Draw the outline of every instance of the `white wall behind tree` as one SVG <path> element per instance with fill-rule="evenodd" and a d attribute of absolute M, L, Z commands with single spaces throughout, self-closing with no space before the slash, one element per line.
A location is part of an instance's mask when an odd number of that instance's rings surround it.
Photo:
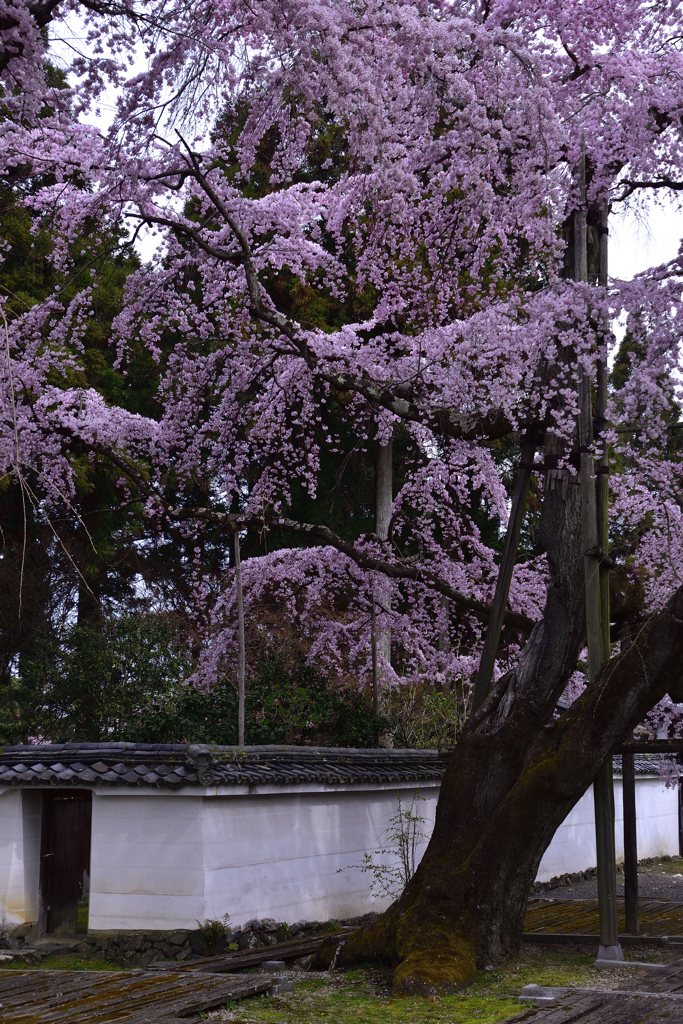
<path fill-rule="evenodd" d="M 676 788 L 667 788 L 662 778 L 636 776 L 636 805 L 638 852 L 638 859 L 663 856 L 676 856 L 679 852 L 678 808 L 678 792 Z M 574 873 L 596 867 L 596 853 L 593 796 L 592 786 L 578 802 L 557 831 L 540 864 L 536 880 L 544 882 L 567 873 Z M 615 845 L 617 862 L 624 860 L 622 779 L 615 778 Z"/>
<path fill-rule="evenodd" d="M 382 909 L 390 903 L 389 899 L 373 899 L 370 893 L 371 876 L 360 869 L 365 853 L 373 853 L 387 844 L 386 832 L 401 800 L 403 810 L 411 806 L 415 787 L 400 789 L 273 794 L 255 798 L 211 797 L 204 800 L 206 889 L 206 917 L 217 919 L 228 913 L 233 924 L 243 924 L 253 918 L 272 918 L 292 924 L 301 920 L 343 919 Z M 415 812 L 425 818 L 424 830 L 428 835 L 433 827 L 438 786 L 422 786 Z M 397 863 L 394 856 L 375 858 L 391 867 Z"/>
<path fill-rule="evenodd" d="M 287 922 L 355 917 L 387 906 L 388 899 L 373 899 L 370 889 L 371 876 L 359 870 L 365 853 L 373 854 L 387 844 L 387 830 L 400 802 L 408 809 L 416 787 L 403 784 L 359 787 L 251 787 L 160 792 L 139 788 L 93 791 L 91 875 L 89 930 L 93 932 L 154 931 L 197 928 L 198 922 L 228 916 L 233 927 L 264 916 Z M 38 920 L 41 791 L 10 788 L 0 791 L 0 913 L 10 925 Z M 678 794 L 658 777 L 636 777 L 639 858 L 678 854 Z M 576 805 L 554 837 L 540 865 L 538 881 L 591 868 L 596 864 L 592 791 L 588 792 Z M 434 818 L 439 785 L 422 785 L 417 812 L 425 818 L 424 829 L 429 834 Z M 623 834 L 621 780 L 615 782 L 617 859 L 623 858 Z"/>

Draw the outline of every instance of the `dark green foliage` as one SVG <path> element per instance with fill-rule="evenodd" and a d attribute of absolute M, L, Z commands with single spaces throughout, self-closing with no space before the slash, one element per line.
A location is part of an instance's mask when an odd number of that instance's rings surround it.
<path fill-rule="evenodd" d="M 109 620 L 101 628 L 88 624 L 68 627 L 42 641 L 33 658 L 22 665 L 22 676 L 14 688 L 21 734 L 33 734 L 58 742 L 77 740 L 144 740 L 145 721 L 162 712 L 191 669 L 190 659 L 179 643 L 175 642 L 169 623 L 151 616 L 146 618 L 131 617 Z M 12 723 L 7 714 L 2 724 L 5 743 L 19 738 L 12 730 Z"/>
<path fill-rule="evenodd" d="M 363 693 L 331 685 L 315 666 L 301 664 L 288 671 L 279 660 L 271 659 L 260 666 L 256 676 L 248 685 L 246 739 L 248 744 L 271 743 L 308 744 L 333 746 L 366 747 L 376 745 L 378 728 L 383 724 L 373 717 L 371 701 Z"/>
<path fill-rule="evenodd" d="M 0 682 L 5 686 L 10 672 L 31 653 L 58 609 L 77 604 L 79 620 L 97 623 L 103 618 L 102 602 L 123 600 L 133 594 L 133 542 L 141 533 L 142 516 L 139 505 L 130 502 L 121 509 L 120 474 L 100 458 L 93 460 L 75 445 L 70 455 L 76 478 L 77 497 L 60 508 L 47 507 L 39 501 L 41 481 L 25 466 L 23 491 L 9 474 L 0 481 L 0 587 L 4 595 L 0 610 Z M 75 265 L 69 277 L 56 272 L 49 259 L 52 243 L 48 224 L 34 234 L 29 212 L 20 201 L 37 183 L 18 174 L 12 184 L 0 183 L 0 239 L 5 249 L 0 275 L 0 296 L 6 299 L 5 313 L 12 320 L 53 294 L 66 307 L 84 285 L 93 283 L 92 310 L 86 320 L 80 370 L 68 365 L 63 372 L 52 371 L 51 382 L 58 387 L 94 387 L 109 401 L 146 415 L 155 412 L 153 397 L 159 372 L 148 353 L 139 345 L 134 353 L 128 378 L 114 366 L 116 354 L 110 344 L 111 322 L 120 309 L 126 278 L 140 263 L 123 236 L 80 238 L 72 247 Z M 2 691 L 0 701 L 12 699 Z M 97 274 L 91 283 L 91 270 Z"/>
<path fill-rule="evenodd" d="M 199 930 L 204 939 L 206 954 L 214 956 L 219 955 L 225 951 L 227 944 L 227 937 L 228 931 L 226 914 L 226 919 L 222 920 L 210 919 L 200 926 Z"/>
<path fill-rule="evenodd" d="M 224 681 L 209 691 L 184 682 L 193 669 L 186 648 L 177 640 L 173 624 L 156 616 L 131 617 L 108 620 L 101 629 L 86 625 L 68 627 L 58 638 L 44 641 L 33 659 L 25 663 L 21 679 L 14 681 L 0 718 L 0 742 L 20 742 L 31 736 L 59 742 L 72 741 L 203 742 L 232 745 L 237 743 L 237 695 L 233 684 Z M 274 658 L 261 664 L 247 684 L 246 726 L 247 744 L 286 743 L 342 746 L 374 746 L 381 723 L 373 718 L 371 701 L 363 694 L 331 684 L 315 667 L 301 664 L 290 669 Z"/>

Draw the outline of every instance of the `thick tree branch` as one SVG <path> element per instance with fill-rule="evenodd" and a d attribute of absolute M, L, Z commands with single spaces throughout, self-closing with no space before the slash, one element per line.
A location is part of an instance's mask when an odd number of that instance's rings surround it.
<path fill-rule="evenodd" d="M 190 239 L 204 252 L 208 255 L 223 262 L 228 262 L 234 265 L 239 265 L 241 261 L 240 257 L 225 249 L 214 246 L 206 242 L 198 228 L 160 215 L 138 214 L 137 216 L 141 222 L 167 227 L 172 231 L 179 233 Z"/>
<path fill-rule="evenodd" d="M 646 621 L 633 642 L 625 651 L 605 664 L 596 679 L 573 705 L 562 715 L 542 746 L 551 745 L 555 751 L 555 768 L 559 777 L 580 771 L 581 760 L 599 767 L 616 749 L 622 749 L 625 739 L 659 700 L 671 690 L 677 691 L 683 680 L 683 587 L 680 587 L 664 608 Z M 543 752 L 531 750 L 531 760 L 542 758 Z"/>
<path fill-rule="evenodd" d="M 635 180 L 624 179 L 620 184 L 624 186 L 624 191 L 617 197 L 616 201 L 623 201 L 638 190 L 647 189 L 658 189 L 665 188 L 674 191 L 683 191 L 683 182 L 674 180 L 667 177 L 663 177 L 658 179 L 641 181 Z"/>

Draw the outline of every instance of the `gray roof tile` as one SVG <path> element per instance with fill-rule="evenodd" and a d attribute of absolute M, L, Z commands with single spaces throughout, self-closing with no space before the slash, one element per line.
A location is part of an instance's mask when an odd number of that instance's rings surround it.
<path fill-rule="evenodd" d="M 0 750 L 0 785 L 34 786 L 38 785 L 137 786 L 171 789 L 183 786 L 266 784 L 286 787 L 303 783 L 321 783 L 331 785 L 369 783 L 403 783 L 414 785 L 441 778 L 449 758 L 449 753 L 426 750 L 404 750 L 325 748 L 270 746 L 240 748 L 203 745 L 116 743 L 77 743 L 6 747 Z M 637 755 L 635 761 L 637 774 L 657 773 L 659 755 Z M 621 772 L 621 759 L 614 757 L 614 772 Z"/>
<path fill-rule="evenodd" d="M 404 781 L 411 784 L 441 778 L 448 759 L 448 754 L 439 755 L 436 751 L 401 751 L 269 746 L 242 749 L 202 745 L 117 743 L 75 743 L 9 747 L 0 750 L 0 784 L 29 785 L 139 786 L 163 788 L 216 785 L 271 784 L 285 786 L 303 783 L 348 784 Z"/>

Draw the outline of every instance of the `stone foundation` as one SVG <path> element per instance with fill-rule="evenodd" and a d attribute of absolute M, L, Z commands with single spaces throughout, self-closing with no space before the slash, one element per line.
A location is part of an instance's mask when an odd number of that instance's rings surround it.
<path fill-rule="evenodd" d="M 192 956 L 192 950 L 189 931 L 178 930 L 173 932 L 158 932 L 84 936 L 82 940 L 75 944 L 73 951 L 86 959 L 101 960 L 110 960 L 122 967 L 146 967 L 155 961 L 184 961 Z"/>
<path fill-rule="evenodd" d="M 363 917 L 336 922 L 315 922 L 301 921 L 291 925 L 271 919 L 253 920 L 238 928 L 227 928 L 224 935 L 215 937 L 212 949 L 206 935 L 207 929 L 181 930 L 166 932 L 91 934 L 75 937 L 73 943 L 61 946 L 64 953 L 76 953 L 84 959 L 109 961 L 121 967 L 146 967 L 157 961 L 182 962 L 192 957 L 208 956 L 223 952 L 244 951 L 276 945 L 281 942 L 335 930 L 340 927 L 364 924 L 377 915 L 370 914 Z M 31 926 L 21 926 L 12 932 L 0 934 L 0 948 L 19 950 L 31 948 L 28 936 Z"/>
<path fill-rule="evenodd" d="M 577 882 L 597 877 L 597 866 L 584 871 L 557 876 L 546 882 L 535 882 L 530 891 L 530 895 L 551 891 L 562 886 L 569 886 Z M 670 862 L 679 858 L 667 854 L 660 857 L 651 857 L 638 860 L 638 867 L 640 868 L 652 866 L 660 862 Z M 623 873 L 624 869 L 623 860 L 616 863 L 617 873 Z"/>
<path fill-rule="evenodd" d="M 594 867 L 581 872 L 569 873 L 555 877 L 546 882 L 535 882 L 530 890 L 530 895 L 535 895 L 541 892 L 548 892 L 563 886 L 569 886 L 577 882 L 590 879 L 596 877 L 598 869 Z"/>

